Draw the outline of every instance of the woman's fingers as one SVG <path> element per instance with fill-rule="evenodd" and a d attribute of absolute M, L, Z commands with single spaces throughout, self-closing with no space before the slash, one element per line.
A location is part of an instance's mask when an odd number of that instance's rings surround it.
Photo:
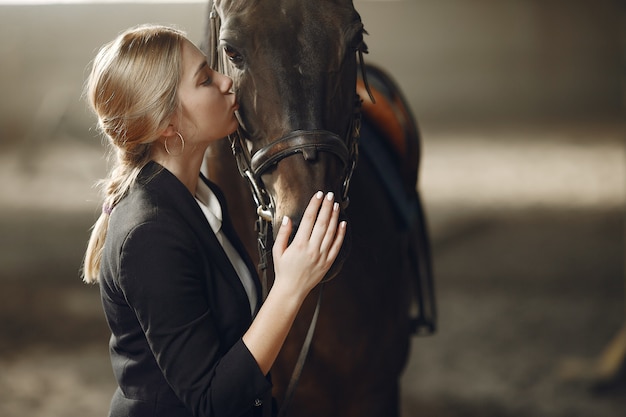
<path fill-rule="evenodd" d="M 276 275 L 275 284 L 292 286 L 291 290 L 298 291 L 303 290 L 308 291 L 322 279 L 340 252 L 346 233 L 346 222 L 339 223 L 339 205 L 335 202 L 333 193 L 328 193 L 325 198 L 323 192 L 318 192 L 312 198 L 303 215 L 300 225 L 292 242 L 290 244 L 289 239 L 294 227 L 290 219 L 285 217 L 277 233 L 273 248 L 274 264 Z M 283 277 L 290 277 L 286 282 Z"/>
<path fill-rule="evenodd" d="M 322 249 L 323 241 L 329 230 L 330 223 L 334 212 L 333 208 L 336 203 L 334 201 L 334 194 L 330 191 L 326 196 L 319 211 L 312 231 L 310 237 L 310 243 L 321 250 Z M 330 231 L 331 232 L 334 236 L 334 231 Z M 338 209 L 336 213 L 338 214 Z"/>
<path fill-rule="evenodd" d="M 288 216 L 284 216 L 280 227 L 276 236 L 275 241 L 273 247 L 273 251 L 277 254 L 282 254 L 287 249 L 289 241 L 289 237 L 291 233 L 292 223 Z"/>
<path fill-rule="evenodd" d="M 334 235 L 334 239 L 330 248 L 327 255 L 327 259 L 335 261 L 334 260 L 338 255 L 340 251 L 346 234 L 347 228 L 347 223 L 344 221 L 342 221 L 336 230 L 336 234 Z"/>
<path fill-rule="evenodd" d="M 339 220 L 339 205 L 337 202 L 333 202 L 332 209 L 328 223 L 327 227 L 323 236 L 323 239 L 320 244 L 320 253 L 327 253 L 333 242 L 336 234 Z"/>
<path fill-rule="evenodd" d="M 307 247 L 309 256 L 314 253 L 318 253 L 323 259 L 327 259 L 336 257 L 345 235 L 345 224 L 339 225 L 339 205 L 334 200 L 334 195 L 331 191 L 325 196 L 320 190 L 311 199 L 304 213 L 299 227 L 292 242 L 302 248 Z M 291 221 L 285 217 L 276 237 L 274 247 L 279 255 L 284 253 L 289 245 L 289 237 L 293 227 Z"/>
<path fill-rule="evenodd" d="M 294 240 L 309 240 L 313 229 L 315 225 L 319 210 L 323 200 L 324 195 L 322 191 L 318 191 L 311 199 L 302 217 L 302 219 L 295 237 L 294 236 Z"/>

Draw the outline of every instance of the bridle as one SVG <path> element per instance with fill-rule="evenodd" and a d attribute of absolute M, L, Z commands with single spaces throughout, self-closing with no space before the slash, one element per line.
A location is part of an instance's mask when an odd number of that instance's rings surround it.
<path fill-rule="evenodd" d="M 269 233 L 275 209 L 261 177 L 270 169 L 284 159 L 297 154 L 302 154 L 305 160 L 314 160 L 317 156 L 317 152 L 328 152 L 338 157 L 343 166 L 343 178 L 339 204 L 343 210 L 349 205 L 349 188 L 353 173 L 358 161 L 358 142 L 361 126 L 361 98 L 355 93 L 352 117 L 342 139 L 338 134 L 324 130 L 296 130 L 270 143 L 251 154 L 246 143 L 248 137 L 244 129 L 240 127 L 232 134 L 228 136 L 240 175 L 246 179 L 251 190 L 258 217 L 256 225 L 260 258 L 259 269 L 265 270 L 270 249 Z M 219 36 L 220 18 L 213 3 L 210 15 L 210 26 L 213 43 L 210 47 L 210 64 L 213 69 L 221 72 L 225 70 L 224 56 L 219 53 L 217 44 Z M 371 100 L 374 101 L 366 78 L 362 51 L 357 49 L 358 65 L 360 66 L 364 83 Z"/>
<path fill-rule="evenodd" d="M 342 140 L 337 134 L 323 130 L 296 130 L 250 154 L 245 142 L 245 132 L 240 128 L 229 136 L 232 150 L 236 160 L 239 172 L 247 181 L 257 208 L 258 219 L 257 223 L 260 253 L 263 259 L 267 256 L 268 234 L 262 231 L 268 229 L 271 224 L 275 209 L 263 182 L 261 176 L 284 159 L 296 155 L 301 154 L 305 160 L 316 160 L 318 152 L 327 152 L 336 156 L 342 164 L 343 176 L 342 186 L 339 203 L 343 210 L 350 204 L 348 194 L 352 175 L 358 161 L 358 139 L 360 132 L 360 99 L 357 95 L 353 117 L 346 135 L 346 140 Z"/>
<path fill-rule="evenodd" d="M 361 99 L 356 92 L 356 85 L 352 117 L 342 139 L 338 134 L 324 130 L 295 130 L 251 153 L 246 143 L 248 138 L 244 129 L 240 127 L 232 134 L 228 136 L 240 175 L 247 180 L 255 203 L 258 217 L 256 223 L 257 239 L 259 254 L 259 268 L 262 273 L 263 300 L 269 291 L 266 273 L 271 249 L 270 245 L 271 227 L 275 208 L 261 178 L 265 173 L 284 159 L 301 153 L 305 160 L 315 160 L 318 152 L 328 152 L 338 157 L 342 164 L 343 178 L 339 204 L 343 210 L 348 206 L 350 183 L 359 158 L 358 143 L 361 126 Z M 311 343 L 319 312 L 323 290 L 323 281 L 319 291 L 316 307 L 300 353 L 285 395 L 285 399 L 279 413 L 279 417 L 284 416 L 297 386 Z M 210 14 L 210 36 L 213 40 L 213 44 L 209 46 L 211 68 L 221 72 L 225 70 L 224 58 L 219 52 L 217 44 L 219 36 L 220 18 L 213 2 Z M 357 49 L 357 64 L 361 70 L 363 81 L 370 98 L 374 102 L 366 76 L 362 50 Z"/>
<path fill-rule="evenodd" d="M 342 162 L 343 175 L 342 188 L 339 202 L 342 208 L 346 208 L 349 203 L 348 193 L 352 176 L 358 161 L 358 140 L 360 133 L 360 99 L 357 95 L 355 102 L 354 113 L 344 141 L 337 134 L 324 130 L 296 130 L 261 148 L 251 155 L 245 142 L 246 138 L 245 131 L 241 128 L 229 136 L 232 150 L 235 157 L 240 174 L 247 179 L 257 206 L 257 213 L 260 220 L 271 223 L 274 212 L 274 208 L 261 178 L 265 173 L 284 159 L 294 155 L 301 154 L 305 160 L 316 160 L 318 152 L 327 152 L 336 156 Z"/>

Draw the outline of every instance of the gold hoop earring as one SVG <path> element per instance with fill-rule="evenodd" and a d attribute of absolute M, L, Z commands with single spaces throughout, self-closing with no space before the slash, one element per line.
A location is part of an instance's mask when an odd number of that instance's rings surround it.
<path fill-rule="evenodd" d="M 185 142 L 183 137 L 181 133 L 177 132 L 176 133 L 176 134 L 180 140 L 181 141 L 180 152 L 176 154 L 172 154 L 169 148 L 167 143 L 168 137 L 165 137 L 164 144 L 165 149 L 168 154 L 172 156 L 178 156 L 182 155 L 183 152 L 185 147 Z"/>

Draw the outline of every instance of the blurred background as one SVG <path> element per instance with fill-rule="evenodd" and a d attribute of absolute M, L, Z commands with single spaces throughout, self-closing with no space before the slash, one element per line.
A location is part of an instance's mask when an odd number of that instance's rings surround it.
<path fill-rule="evenodd" d="M 397 81 L 411 105 L 424 136 L 420 183 L 432 239 L 440 320 L 437 335 L 413 338 L 411 358 L 402 380 L 404 416 L 459 417 L 626 416 L 625 313 L 625 256 L 626 128 L 626 6 L 618 0 L 412 0 L 398 1 L 354 0 L 369 33 L 367 61 L 385 67 Z M 98 48 L 126 27 L 145 22 L 172 23 L 188 31 L 192 40 L 203 40 L 205 2 L 112 2 L 47 4 L 0 0 L 0 295 L 0 416 L 105 416 L 114 385 L 108 357 L 108 331 L 102 315 L 97 287 L 81 284 L 79 270 L 90 228 L 101 210 L 94 183 L 105 174 L 106 160 L 92 117 L 80 95 L 89 63 Z"/>

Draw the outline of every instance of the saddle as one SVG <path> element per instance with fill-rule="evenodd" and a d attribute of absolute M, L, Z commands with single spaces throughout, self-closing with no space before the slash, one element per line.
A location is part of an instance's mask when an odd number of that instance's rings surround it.
<path fill-rule="evenodd" d="M 365 74 L 373 102 L 362 77 L 357 79 L 357 93 L 362 99 L 362 124 L 360 140 L 360 147 L 372 161 L 387 188 L 391 198 L 406 227 L 411 227 L 415 220 L 416 202 L 416 189 L 420 157 L 420 135 L 415 121 L 406 101 L 398 87 L 385 71 L 368 63 L 365 67 Z"/>
<path fill-rule="evenodd" d="M 387 190 L 389 197 L 397 212 L 404 228 L 408 233 L 410 246 L 409 251 L 413 289 L 417 310 L 411 319 L 412 332 L 416 334 L 433 334 L 436 327 L 436 309 L 430 245 L 423 208 L 417 187 L 421 146 L 419 130 L 406 101 L 397 85 L 383 70 L 368 63 L 364 68 L 367 85 L 361 76 L 357 81 L 357 93 L 362 99 L 362 107 L 361 134 L 359 140 L 359 149 L 370 159 Z M 369 97 L 368 86 L 373 100 Z"/>

